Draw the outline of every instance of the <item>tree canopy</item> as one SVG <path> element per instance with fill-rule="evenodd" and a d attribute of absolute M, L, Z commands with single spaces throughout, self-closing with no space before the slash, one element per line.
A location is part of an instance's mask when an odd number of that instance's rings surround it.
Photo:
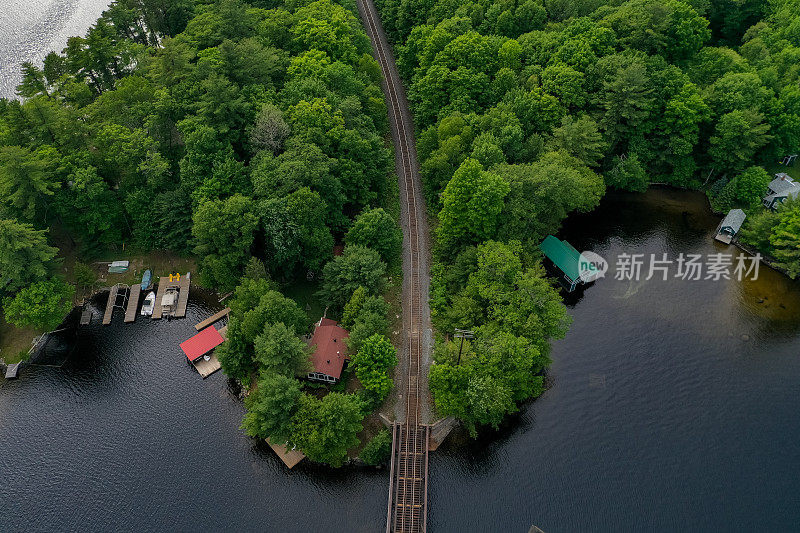
<path fill-rule="evenodd" d="M 54 330 L 62 321 L 73 306 L 74 287 L 56 278 L 38 281 L 22 289 L 14 296 L 6 297 L 3 301 L 3 310 L 7 321 L 21 327 L 28 326 L 45 331 Z"/>
<path fill-rule="evenodd" d="M 199 255 L 201 283 L 225 291 L 234 288 L 251 255 L 262 259 L 273 278 L 283 280 L 320 271 L 358 212 L 369 212 L 383 203 L 391 161 L 382 137 L 387 124 L 378 66 L 370 55 L 369 42 L 351 4 L 328 0 L 309 2 L 247 2 L 236 0 L 214 2 L 117 0 L 83 37 L 71 37 L 62 53 L 49 53 L 42 66 L 26 63 L 18 93 L 24 100 L 0 100 L 0 218 L 44 230 L 54 224 L 68 231 L 79 251 L 132 244 L 138 250 L 164 249 Z M 380 251 L 394 254 L 391 238 Z"/>
<path fill-rule="evenodd" d="M 326 265 L 323 270 L 322 295 L 326 300 L 336 307 L 341 308 L 345 305 L 355 290 L 363 286 L 370 295 L 382 294 L 385 285 L 385 279 L 386 265 L 381 259 L 378 252 L 363 246 L 355 245 L 353 246 L 346 246 L 342 255 L 335 258 Z"/>
<path fill-rule="evenodd" d="M 370 248 L 378 252 L 384 262 L 388 265 L 397 265 L 400 260 L 402 245 L 402 232 L 395 219 L 382 208 L 376 208 L 362 212 L 356 217 L 352 226 L 348 231 L 345 237 L 345 242 L 350 245 L 358 245 Z"/>
<path fill-rule="evenodd" d="M 303 395 L 300 400 L 298 411 L 293 420 L 293 440 L 311 460 L 327 463 L 333 466 L 341 466 L 347 455 L 347 450 L 359 443 L 357 433 L 362 430 L 362 406 L 358 396 L 332 392 L 320 399 L 307 394 Z"/>

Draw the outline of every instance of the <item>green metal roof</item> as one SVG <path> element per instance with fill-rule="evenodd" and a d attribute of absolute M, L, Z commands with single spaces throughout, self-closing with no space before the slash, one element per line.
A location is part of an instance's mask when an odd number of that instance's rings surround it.
<path fill-rule="evenodd" d="M 574 281 L 579 279 L 579 271 L 580 253 L 566 241 L 562 241 L 552 235 L 548 235 L 539 247 L 546 257 L 551 261 L 572 280 Z"/>

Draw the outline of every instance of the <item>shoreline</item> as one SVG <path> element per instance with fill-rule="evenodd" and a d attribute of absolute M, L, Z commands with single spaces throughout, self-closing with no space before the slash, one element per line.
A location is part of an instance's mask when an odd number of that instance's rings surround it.
<path fill-rule="evenodd" d="M 762 253 L 754 247 L 740 241 L 738 235 L 731 241 L 730 245 L 734 246 L 754 257 L 758 254 L 760 258 L 760 263 L 783 275 L 789 280 L 796 281 L 789 275 L 787 270 L 775 265 L 775 260 L 770 256 Z M 706 189 L 694 189 L 662 183 L 650 183 L 648 189 L 655 187 L 656 188 L 682 191 L 697 192 L 703 194 L 708 211 L 715 216 L 725 217 L 725 213 L 716 210 L 712 205 Z"/>

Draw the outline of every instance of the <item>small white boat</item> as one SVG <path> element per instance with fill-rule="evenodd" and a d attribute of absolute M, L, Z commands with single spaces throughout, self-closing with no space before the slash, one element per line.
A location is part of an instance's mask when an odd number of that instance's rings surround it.
<path fill-rule="evenodd" d="M 156 296 L 155 292 L 151 291 L 146 297 L 142 306 L 140 313 L 143 316 L 151 316 L 153 313 L 155 304 Z"/>

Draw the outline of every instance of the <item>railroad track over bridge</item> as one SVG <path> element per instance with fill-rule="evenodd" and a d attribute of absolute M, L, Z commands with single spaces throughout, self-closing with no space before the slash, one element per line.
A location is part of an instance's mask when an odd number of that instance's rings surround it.
<path fill-rule="evenodd" d="M 393 438 L 386 529 L 387 533 L 402 532 L 425 532 L 427 527 L 428 457 L 429 443 L 427 370 L 430 356 L 430 311 L 428 301 L 429 276 L 428 231 L 415 144 L 413 120 L 403 86 L 377 10 L 371 0 L 358 0 L 358 7 L 383 75 L 383 88 L 386 98 L 395 151 L 401 206 L 401 220 L 404 235 L 403 336 L 400 364 L 402 383 L 397 384 L 402 393 L 392 430 Z"/>

